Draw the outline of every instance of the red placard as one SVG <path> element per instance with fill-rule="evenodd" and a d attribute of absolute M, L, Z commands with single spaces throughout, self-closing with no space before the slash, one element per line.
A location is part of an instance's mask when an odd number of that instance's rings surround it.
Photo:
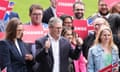
<path fill-rule="evenodd" d="M 94 29 L 93 25 L 91 25 L 87 24 L 87 21 L 85 20 L 73 20 L 73 23 L 75 32 L 77 32 L 79 36 L 83 39 L 88 35 L 89 31 L 95 30 Z"/>
<path fill-rule="evenodd" d="M 72 12 L 73 7 L 72 9 L 73 3 L 77 0 L 57 0 L 57 4 L 56 8 L 57 14 L 56 12 L 57 16 L 60 16 L 64 14 L 68 15 L 73 16 L 73 10 Z"/>
<path fill-rule="evenodd" d="M 5 14 L 8 7 L 8 5 L 9 1 L 5 0 L 1 0 L 0 3 L 0 19 L 2 20 Z"/>
<path fill-rule="evenodd" d="M 15 3 L 13 2 L 9 2 L 7 9 L 7 11 L 10 11 L 8 12 L 12 11 L 13 7 L 14 9 Z"/>
<path fill-rule="evenodd" d="M 36 39 L 37 39 L 47 34 L 48 30 L 49 29 L 44 30 L 46 29 L 42 29 L 44 28 L 40 26 L 33 26 L 25 25 L 24 27 L 24 31 L 23 38 L 22 38 L 24 42 L 29 43 L 34 43 Z"/>

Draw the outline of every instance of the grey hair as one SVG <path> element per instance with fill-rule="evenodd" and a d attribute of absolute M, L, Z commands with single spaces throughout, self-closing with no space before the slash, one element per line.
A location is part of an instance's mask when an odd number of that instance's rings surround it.
<path fill-rule="evenodd" d="M 49 27 L 51 27 L 58 23 L 63 24 L 62 20 L 60 18 L 56 17 L 52 17 L 52 19 L 51 17 L 48 23 Z"/>

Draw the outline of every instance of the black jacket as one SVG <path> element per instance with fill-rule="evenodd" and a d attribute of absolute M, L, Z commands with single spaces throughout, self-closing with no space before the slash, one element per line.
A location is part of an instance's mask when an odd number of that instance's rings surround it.
<path fill-rule="evenodd" d="M 37 51 L 36 60 L 40 65 L 38 71 L 39 72 L 52 72 L 53 68 L 54 60 L 53 56 L 52 47 L 49 48 L 48 53 L 45 52 L 45 50 L 44 46 L 45 42 L 48 37 L 49 36 L 46 36 L 42 38 L 37 40 L 36 43 L 36 47 L 38 50 Z M 62 37 L 61 37 L 59 41 L 60 46 L 59 44 L 59 46 L 60 50 L 59 48 L 60 54 L 60 72 L 68 72 L 68 70 L 69 60 L 68 60 L 70 56 L 72 59 L 78 59 L 79 57 L 80 51 L 81 53 L 81 49 L 78 45 L 74 51 L 73 48 L 72 48 L 70 43 L 69 42 L 69 41 Z"/>

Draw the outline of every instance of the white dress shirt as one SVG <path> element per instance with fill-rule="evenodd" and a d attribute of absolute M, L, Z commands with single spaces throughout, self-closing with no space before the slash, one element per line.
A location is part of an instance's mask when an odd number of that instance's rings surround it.
<path fill-rule="evenodd" d="M 15 39 L 15 44 L 20 55 L 22 56 L 22 53 L 19 46 L 17 39 Z"/>
<path fill-rule="evenodd" d="M 56 10 L 55 8 L 51 7 L 52 11 L 54 15 L 54 17 L 57 17 Z"/>
<path fill-rule="evenodd" d="M 60 63 L 59 59 L 60 61 L 59 57 L 60 59 L 59 50 L 59 40 L 60 39 L 56 40 L 52 37 L 49 35 L 50 40 L 52 48 L 53 55 L 54 61 L 53 68 L 53 72 L 59 72 L 60 70 L 59 71 L 60 67 L 59 69 L 60 65 Z"/>

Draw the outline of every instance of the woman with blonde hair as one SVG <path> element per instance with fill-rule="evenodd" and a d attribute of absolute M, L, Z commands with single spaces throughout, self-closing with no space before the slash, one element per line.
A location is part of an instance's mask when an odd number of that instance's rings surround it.
<path fill-rule="evenodd" d="M 117 64 L 118 64 L 118 59 L 119 59 L 117 46 L 114 44 L 113 39 L 112 32 L 110 28 L 111 27 L 106 26 L 102 26 L 98 32 L 98 33 L 94 42 L 94 45 L 89 49 L 88 60 L 88 72 L 98 72 L 102 69 L 112 64 L 112 65 Z M 113 70 L 112 68 L 111 70 Z"/>

